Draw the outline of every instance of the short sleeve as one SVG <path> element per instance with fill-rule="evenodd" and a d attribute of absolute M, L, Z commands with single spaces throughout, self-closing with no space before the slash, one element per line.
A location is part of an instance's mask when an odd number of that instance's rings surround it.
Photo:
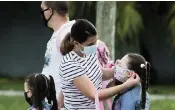
<path fill-rule="evenodd" d="M 71 82 L 75 79 L 81 76 L 86 75 L 86 72 L 84 68 L 82 68 L 81 64 L 75 61 L 68 61 L 64 63 L 63 62 L 60 66 L 60 69 L 62 73 L 62 77 L 68 81 Z"/>

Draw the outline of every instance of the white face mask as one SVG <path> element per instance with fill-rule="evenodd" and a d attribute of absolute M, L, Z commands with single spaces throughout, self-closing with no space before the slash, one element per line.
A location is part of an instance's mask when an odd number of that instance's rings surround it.
<path fill-rule="evenodd" d="M 123 82 L 123 83 L 127 81 L 127 80 L 130 76 L 130 74 L 134 71 L 124 68 L 123 68 L 118 65 L 116 67 L 115 65 L 115 70 L 114 77 L 121 82 Z"/>
<path fill-rule="evenodd" d="M 97 51 L 97 45 L 93 45 L 91 46 L 84 46 L 84 50 L 82 51 L 81 52 L 87 55 L 96 53 Z"/>

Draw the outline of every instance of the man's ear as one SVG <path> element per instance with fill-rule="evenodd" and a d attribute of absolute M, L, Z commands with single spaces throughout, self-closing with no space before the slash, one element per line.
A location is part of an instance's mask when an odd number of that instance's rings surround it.
<path fill-rule="evenodd" d="M 51 8 L 49 8 L 49 11 L 51 15 L 54 13 L 53 9 Z"/>

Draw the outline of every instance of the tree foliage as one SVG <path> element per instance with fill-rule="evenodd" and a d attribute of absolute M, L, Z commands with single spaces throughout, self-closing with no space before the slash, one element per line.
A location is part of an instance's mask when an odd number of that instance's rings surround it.
<path fill-rule="evenodd" d="M 168 29 L 170 32 L 172 40 L 173 45 L 175 45 L 175 3 L 173 3 L 167 17 L 168 25 Z"/>
<path fill-rule="evenodd" d="M 136 2 L 117 2 L 117 14 L 116 27 L 116 31 L 118 35 L 117 37 L 121 38 L 119 39 L 123 39 L 127 36 L 131 37 L 129 38 L 138 37 L 138 33 L 139 33 L 142 28 L 143 30 L 143 22 L 141 14 L 140 14 L 136 8 Z"/>

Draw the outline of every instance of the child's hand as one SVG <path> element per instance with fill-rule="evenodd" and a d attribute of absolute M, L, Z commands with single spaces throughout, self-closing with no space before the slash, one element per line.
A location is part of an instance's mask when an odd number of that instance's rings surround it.
<path fill-rule="evenodd" d="M 129 79 L 124 83 L 123 84 L 128 88 L 130 88 L 136 85 L 140 82 L 140 77 L 135 73 L 133 73 Z"/>

